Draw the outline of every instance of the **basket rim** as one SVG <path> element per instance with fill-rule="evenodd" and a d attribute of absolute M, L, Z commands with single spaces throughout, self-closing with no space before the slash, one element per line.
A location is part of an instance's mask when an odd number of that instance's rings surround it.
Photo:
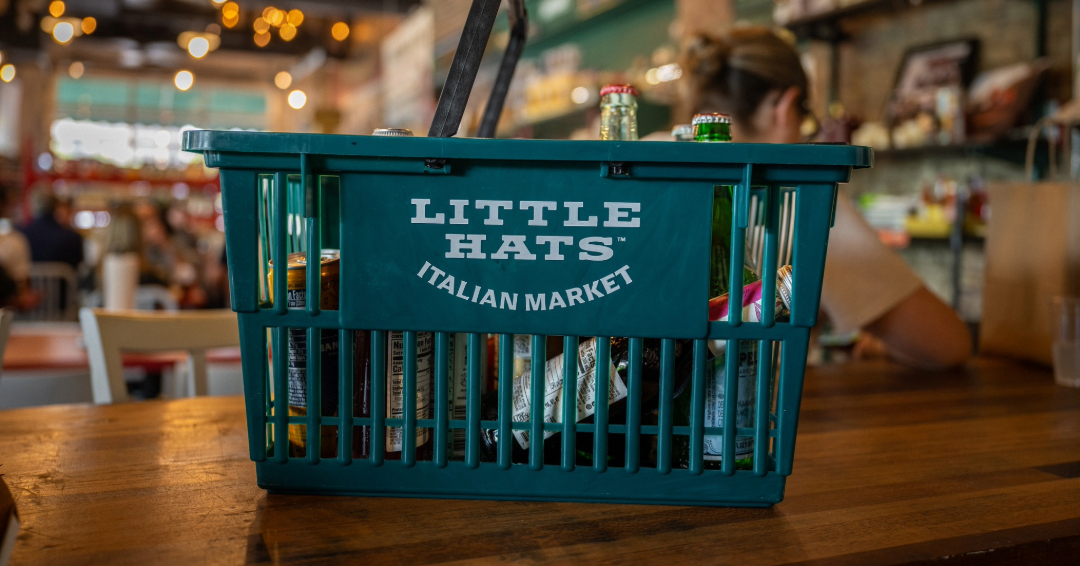
<path fill-rule="evenodd" d="M 657 141 L 546 140 L 406 137 L 394 138 L 358 135 L 284 133 L 206 130 L 184 131 L 182 149 L 188 152 L 278 155 L 306 154 L 334 157 L 453 159 L 588 162 L 660 162 L 669 164 L 750 165 L 848 168 L 859 169 L 872 167 L 874 153 L 869 147 L 840 144 L 748 144 L 744 143 L 698 144 Z"/>

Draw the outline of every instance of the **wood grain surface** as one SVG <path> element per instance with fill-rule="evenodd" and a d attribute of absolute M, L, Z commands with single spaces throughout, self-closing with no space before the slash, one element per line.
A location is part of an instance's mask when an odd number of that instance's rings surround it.
<path fill-rule="evenodd" d="M 14 494 L 23 523 L 11 564 L 417 564 L 437 562 L 619 564 L 949 564 L 1080 564 L 1080 391 L 1054 385 L 1048 370 L 980 359 L 966 370 L 940 374 L 921 373 L 879 361 L 809 369 L 794 469 L 784 502 L 770 509 L 741 509 L 269 495 L 258 488 L 248 454 L 241 398 L 204 398 L 110 406 L 57 406 L 0 412 L 0 471 Z"/>

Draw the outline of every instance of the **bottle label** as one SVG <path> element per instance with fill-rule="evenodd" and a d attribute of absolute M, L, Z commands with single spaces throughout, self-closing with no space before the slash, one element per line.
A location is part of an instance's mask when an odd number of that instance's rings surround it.
<path fill-rule="evenodd" d="M 596 339 L 591 339 L 578 347 L 577 374 L 577 420 L 579 421 L 592 415 L 595 411 Z M 545 369 L 545 383 L 544 423 L 562 423 L 563 363 L 565 355 L 561 354 L 547 361 Z M 514 378 L 513 405 L 513 422 L 528 422 L 530 417 L 531 397 L 531 373 L 527 372 Z M 626 385 L 609 359 L 609 386 L 608 401 L 609 405 L 625 398 L 627 394 Z M 522 448 L 529 448 L 529 430 L 514 430 L 513 435 Z M 544 439 L 554 436 L 556 431 L 544 431 Z"/>
<path fill-rule="evenodd" d="M 756 397 L 756 373 L 758 357 L 758 342 L 741 341 L 739 346 L 738 395 L 736 406 L 736 428 L 748 428 L 753 426 L 753 413 Z M 722 427 L 724 416 L 724 400 L 725 370 L 724 357 L 714 358 L 712 379 L 706 379 L 704 423 L 704 427 Z M 723 435 L 705 435 L 703 459 L 717 461 L 721 460 L 723 439 Z M 736 436 L 735 449 L 735 459 L 740 460 L 752 457 L 754 448 L 754 436 Z"/>
<path fill-rule="evenodd" d="M 404 341 L 402 332 L 390 332 L 388 340 L 389 357 L 388 361 L 387 418 L 403 418 L 403 379 Z M 431 394 L 431 374 L 433 363 L 433 347 L 434 335 L 429 332 L 417 332 L 416 389 L 417 398 L 416 407 L 416 415 L 418 419 L 429 418 Z M 386 452 L 398 452 L 402 450 L 403 429 L 399 427 L 388 427 L 386 433 Z M 429 429 L 417 427 L 416 445 L 421 446 L 428 440 Z"/>
<path fill-rule="evenodd" d="M 518 377 L 531 371 L 532 335 L 514 335 L 513 340 L 513 376 Z"/>
<path fill-rule="evenodd" d="M 288 328 L 287 335 L 288 404 L 294 408 L 307 408 L 307 365 L 308 349 L 306 328 Z M 321 402 L 322 414 L 327 416 L 336 414 L 338 402 L 338 334 L 336 330 L 322 330 L 320 334 L 321 375 Z M 302 289 L 288 289 L 287 294 L 287 301 L 289 308 L 306 309 L 306 291 Z"/>
<path fill-rule="evenodd" d="M 466 418 L 467 396 L 467 334 L 463 333 L 449 334 L 448 362 L 449 366 L 449 379 L 450 419 L 463 422 Z M 456 457 L 465 457 L 465 441 L 466 431 L 462 429 L 456 429 L 451 432 L 452 437 L 451 441 L 452 455 Z"/>

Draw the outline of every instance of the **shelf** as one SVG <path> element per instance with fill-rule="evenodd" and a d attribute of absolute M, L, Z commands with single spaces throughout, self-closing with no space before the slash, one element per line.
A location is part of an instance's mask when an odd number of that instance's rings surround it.
<path fill-rule="evenodd" d="M 833 42 L 844 40 L 843 32 L 839 29 L 839 23 L 846 19 L 875 12 L 892 11 L 915 8 L 932 3 L 954 0 L 866 0 L 866 1 L 846 6 L 822 13 L 791 21 L 783 25 L 801 39 L 816 39 Z"/>

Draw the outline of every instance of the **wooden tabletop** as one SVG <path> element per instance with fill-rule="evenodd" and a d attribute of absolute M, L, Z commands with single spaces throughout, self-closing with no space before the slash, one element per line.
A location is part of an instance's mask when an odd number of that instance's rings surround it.
<path fill-rule="evenodd" d="M 19 370 L 60 370 L 89 368 L 89 363 L 79 323 L 17 323 L 13 325 L 3 357 L 3 369 L 8 371 Z M 124 353 L 123 359 L 125 367 L 141 367 L 150 371 L 158 371 L 188 358 L 185 352 L 169 352 L 135 353 Z M 240 359 L 239 348 L 224 348 L 209 351 L 207 356 L 211 363 L 238 363 Z"/>
<path fill-rule="evenodd" d="M 319 563 L 548 562 L 582 564 L 925 564 L 950 558 L 943 564 L 1075 564 L 1080 552 L 1080 390 L 1054 386 L 1049 371 L 1002 362 L 979 360 L 963 372 L 926 374 L 879 361 L 812 369 L 808 373 L 794 469 L 784 501 L 771 509 L 743 509 L 269 495 L 255 486 L 254 465 L 249 461 L 241 398 L 204 398 L 110 406 L 57 406 L 0 412 L 0 472 L 14 494 L 23 523 L 11 564 L 107 564 Z"/>

